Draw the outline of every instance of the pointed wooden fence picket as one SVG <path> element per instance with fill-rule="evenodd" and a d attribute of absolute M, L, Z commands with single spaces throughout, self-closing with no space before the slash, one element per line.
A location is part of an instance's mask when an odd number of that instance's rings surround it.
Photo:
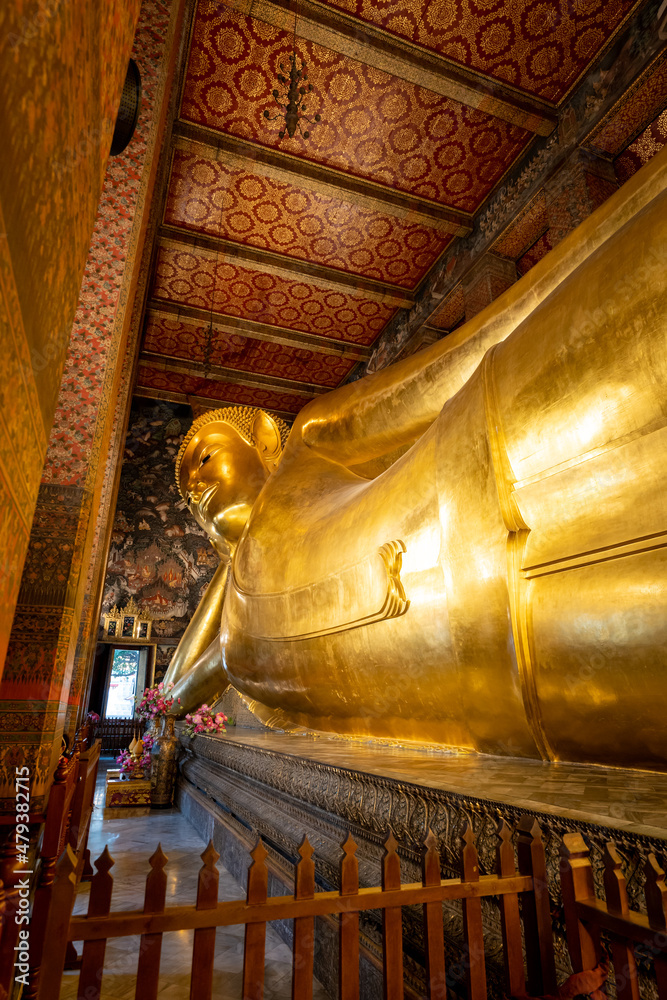
<path fill-rule="evenodd" d="M 89 862 L 88 837 L 101 744 L 91 739 L 90 729 L 86 726 L 77 732 L 74 746 L 69 755 L 60 757 L 50 790 L 46 816 L 31 816 L 31 822 L 45 820 L 41 842 L 37 851 L 37 869 L 30 921 L 29 969 L 21 1000 L 33 1000 L 37 997 L 40 971 L 40 957 L 43 951 L 57 861 L 67 843 L 76 859 L 75 881 L 87 880 L 94 874 Z M 15 972 L 16 948 L 20 926 L 16 921 L 19 902 L 18 889 L 23 869 L 17 850 L 17 836 L 5 840 L 0 861 L 0 871 L 6 878 L 6 913 L 2 921 L 0 944 L 0 997 L 9 990 Z M 77 962 L 76 952 L 71 944 L 67 956 L 68 968 Z"/>
<path fill-rule="evenodd" d="M 498 875 L 480 875 L 478 857 L 469 825 L 463 833 L 460 879 L 442 879 L 436 839 L 430 830 L 423 849 L 423 882 L 402 885 L 397 842 L 390 831 L 385 842 L 381 887 L 359 888 L 357 846 L 349 835 L 342 848 L 339 892 L 315 892 L 313 849 L 305 837 L 300 847 L 293 896 L 267 898 L 268 874 L 267 851 L 260 840 L 251 854 L 246 901 L 218 902 L 217 854 L 210 843 L 203 855 L 195 906 L 165 906 L 166 858 L 159 847 L 151 858 L 143 911 L 111 912 L 113 862 L 106 848 L 96 865 L 87 915 L 69 918 L 75 894 L 71 856 L 65 852 L 59 865 L 42 968 L 42 982 L 49 983 L 48 998 L 54 997 L 54 984 L 61 982 L 67 941 L 84 941 L 77 995 L 96 1000 L 101 992 L 106 940 L 120 936 L 141 935 L 135 997 L 150 1000 L 157 995 L 162 934 L 183 929 L 195 930 L 190 995 L 193 1000 L 211 999 L 214 964 L 215 928 L 237 924 L 246 925 L 242 992 L 243 1000 L 261 1000 L 263 995 L 266 923 L 272 920 L 294 919 L 292 997 L 307 1000 L 313 996 L 314 917 L 329 914 L 339 914 L 339 997 L 343 1000 L 359 1000 L 359 912 L 380 908 L 383 919 L 385 997 L 389 1000 L 404 1000 L 402 906 L 420 904 L 423 908 L 430 1000 L 446 1000 L 446 979 L 442 901 L 462 899 L 464 908 L 465 954 L 458 964 L 465 972 L 470 1000 L 486 998 L 481 898 L 499 895 L 503 901 L 502 921 L 508 984 L 524 983 L 522 932 L 518 900 L 535 896 L 533 869 L 536 865 L 541 878 L 545 859 L 538 825 L 529 821 L 522 823 L 520 835 L 526 842 L 520 874 L 515 868 L 510 832 L 503 822 L 499 828 Z M 532 927 L 525 941 L 535 991 L 549 991 L 556 981 L 550 928 Z"/>
<path fill-rule="evenodd" d="M 649 853 L 644 868 L 644 890 L 647 914 L 630 910 L 625 879 L 622 870 L 622 860 L 613 842 L 608 842 L 603 856 L 605 901 L 596 898 L 588 846 L 579 833 L 565 835 L 561 848 L 561 881 L 568 945 L 574 971 L 578 972 L 595 967 L 604 957 L 601 941 L 601 931 L 605 932 L 610 944 L 611 966 L 618 1000 L 640 1000 L 638 977 L 634 949 L 636 945 L 641 945 L 646 955 L 652 958 L 659 1000 L 667 1000 L 667 888 L 664 872 L 653 853 Z M 605 994 L 597 992 L 590 995 L 598 1000 L 606 1000 Z"/>
<path fill-rule="evenodd" d="M 339 1000 L 359 1000 L 359 912 L 379 909 L 382 913 L 385 1000 L 404 999 L 402 906 L 419 904 L 423 910 L 428 1000 L 447 1000 L 442 902 L 461 899 L 465 943 L 452 974 L 464 969 L 468 1000 L 487 998 L 481 899 L 492 896 L 499 900 L 507 996 L 541 996 L 557 992 L 546 863 L 540 828 L 535 820 L 525 816 L 519 824 L 516 869 L 511 832 L 503 821 L 499 824 L 496 875 L 482 875 L 470 825 L 462 831 L 461 879 L 442 879 L 436 839 L 430 830 L 423 847 L 421 883 L 402 884 L 396 841 L 389 830 L 382 862 L 382 886 L 359 888 L 357 846 L 350 835 L 342 846 L 339 892 L 316 892 L 313 850 L 306 837 L 299 848 L 294 895 L 268 898 L 268 853 L 260 840 L 251 854 L 246 901 L 218 902 L 218 854 L 210 843 L 203 853 L 195 906 L 165 906 L 166 858 L 159 846 L 151 858 L 143 910 L 111 912 L 113 862 L 106 848 L 96 863 L 87 916 L 70 916 L 75 894 L 74 859 L 68 849 L 59 862 L 43 958 L 40 1000 L 58 997 L 68 941 L 84 941 L 77 996 L 100 1000 L 106 943 L 111 938 L 141 935 L 135 994 L 137 1000 L 154 1000 L 157 996 L 163 934 L 194 929 L 190 1000 L 212 1000 L 216 927 L 245 924 L 245 945 L 242 984 L 242 1000 L 263 1000 L 266 924 L 273 920 L 294 919 L 292 1000 L 312 1000 L 315 916 L 339 915 Z M 593 968 L 600 959 L 599 928 L 612 933 L 614 964 L 619 1000 L 638 1000 L 632 942 L 652 943 L 660 1000 L 667 1000 L 667 891 L 662 870 L 651 855 L 647 864 L 646 894 L 649 917 L 629 911 L 619 857 L 609 845 L 605 881 L 607 904 L 595 899 L 588 850 L 579 835 L 569 835 L 564 840 L 562 876 L 568 939 L 575 971 Z"/>

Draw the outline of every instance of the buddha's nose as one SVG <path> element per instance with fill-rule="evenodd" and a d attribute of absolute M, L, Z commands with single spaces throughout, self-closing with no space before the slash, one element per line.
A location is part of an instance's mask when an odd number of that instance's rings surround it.
<path fill-rule="evenodd" d="M 188 484 L 188 488 L 187 492 L 188 496 L 188 502 L 198 503 L 206 487 L 206 484 L 200 481 L 195 481 L 192 485 Z"/>

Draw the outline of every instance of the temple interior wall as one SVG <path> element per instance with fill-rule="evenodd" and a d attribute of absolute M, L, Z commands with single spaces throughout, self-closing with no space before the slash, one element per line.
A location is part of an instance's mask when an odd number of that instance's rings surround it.
<path fill-rule="evenodd" d="M 3 804 L 15 765 L 28 761 L 35 769 L 35 808 L 45 805 L 63 730 L 74 727 L 85 707 L 102 610 L 131 596 L 160 609 L 153 632 L 158 641 L 158 668 L 165 668 L 215 567 L 208 544 L 188 521 L 173 484 L 173 459 L 194 412 L 186 404 L 153 400 L 129 412 L 148 282 L 147 233 L 159 224 L 165 192 L 160 153 L 178 91 L 179 37 L 188 4 L 98 0 L 95 4 L 51 4 L 32 20 L 11 3 L 0 8 L 0 36 L 9 40 L 0 68 L 6 155 L 0 173 L 0 312 L 5 364 L 0 411 L 0 565 L 0 665 L 13 637 L 1 689 Z M 667 59 L 654 30 L 641 45 L 625 47 L 615 65 L 596 69 L 560 121 L 550 152 L 560 145 L 559 159 L 545 157 L 513 173 L 486 206 L 484 219 L 456 252 L 448 252 L 429 275 L 423 308 L 400 311 L 356 375 L 380 369 L 449 334 L 475 315 L 534 265 L 667 143 Z M 319 823 L 332 852 L 343 821 L 354 822 L 370 859 L 377 857 L 379 833 L 368 825 L 368 813 L 351 817 L 312 802 L 294 802 L 289 830 L 281 817 L 290 793 L 258 778 L 257 786 L 226 771 L 218 791 L 224 807 L 197 797 L 209 794 L 201 764 L 189 762 L 191 785 L 181 785 L 181 805 L 228 839 L 229 864 L 248 824 L 261 825 L 258 811 L 229 820 L 230 803 L 235 796 L 273 797 L 274 831 L 281 831 L 283 854 L 293 853 L 298 829 Z M 136 144 L 121 162 L 108 162 L 108 149 L 129 54 L 139 59 L 144 75 L 144 105 Z M 443 817 L 469 807 L 490 827 L 498 816 L 476 803 L 441 802 Z M 649 841 L 627 841 L 632 863 Z M 368 976 L 373 979 L 372 935 L 369 930 Z M 416 865 L 415 843 L 406 847 L 409 865 Z M 276 851 L 276 886 L 285 877 Z M 547 817 L 548 828 L 560 833 L 562 824 Z M 592 832 L 598 843 L 607 833 L 601 826 Z"/>

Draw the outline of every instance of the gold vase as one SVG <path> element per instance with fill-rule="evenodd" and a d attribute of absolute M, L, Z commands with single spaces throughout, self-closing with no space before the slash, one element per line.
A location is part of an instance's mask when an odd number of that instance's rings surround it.
<path fill-rule="evenodd" d="M 159 730 L 159 720 L 155 718 L 151 718 L 147 721 L 144 733 L 144 739 L 146 736 L 150 736 L 154 739 L 158 736 Z"/>
<path fill-rule="evenodd" d="M 151 806 L 155 808 L 168 808 L 172 806 L 177 769 L 177 757 L 178 739 L 175 734 L 175 716 L 165 715 L 160 719 L 161 725 L 160 734 L 156 737 L 151 752 Z"/>

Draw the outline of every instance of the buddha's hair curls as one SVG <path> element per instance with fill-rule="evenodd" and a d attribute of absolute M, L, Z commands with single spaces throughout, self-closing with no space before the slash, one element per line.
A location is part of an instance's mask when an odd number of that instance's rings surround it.
<path fill-rule="evenodd" d="M 183 497 L 180 482 L 180 472 L 183 459 L 188 446 L 196 433 L 207 424 L 214 422 L 222 422 L 231 425 L 247 443 L 253 446 L 257 445 L 253 433 L 253 426 L 256 415 L 261 412 L 259 408 L 248 406 L 234 406 L 208 411 L 195 419 L 184 438 L 177 456 L 175 466 L 175 478 L 179 491 Z M 289 425 L 279 417 L 269 414 L 280 432 L 281 446 L 285 445 L 290 429 Z"/>

